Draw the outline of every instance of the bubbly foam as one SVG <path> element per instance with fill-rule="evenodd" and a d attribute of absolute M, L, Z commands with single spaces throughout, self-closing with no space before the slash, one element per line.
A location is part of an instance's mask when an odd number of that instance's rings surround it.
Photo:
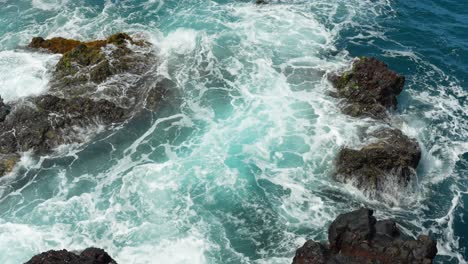
<path fill-rule="evenodd" d="M 465 94 L 455 79 L 451 87 L 431 87 L 431 91 L 442 90 L 439 94 L 421 93 L 408 87 L 412 97 L 423 104 L 438 102 L 430 112 L 410 111 L 392 122 L 407 134 L 418 138 L 424 148 L 418 188 L 408 191 L 404 197 L 389 196 L 386 202 L 371 199 L 350 185 L 333 182 L 329 177 L 337 151 L 343 146 L 358 146 L 362 143 L 357 132 L 360 127 L 374 125 L 369 121 L 342 116 L 335 100 L 326 94 L 331 88 L 324 74 L 349 66 L 350 59 L 346 51 L 338 51 L 334 45 L 343 30 L 362 25 L 366 30 L 348 40 L 357 43 L 375 38 L 385 38 L 384 29 L 374 20 L 380 16 L 391 17 L 393 13 L 390 1 L 285 1 L 260 6 L 239 1 L 225 3 L 221 1 L 135 1 L 131 3 L 108 1 L 102 6 L 60 1 L 33 0 L 32 14 L 42 14 L 46 9 L 48 18 L 39 25 L 32 24 L 4 35 L 0 42 L 0 51 L 14 44 L 25 45 L 33 35 L 68 37 L 82 39 L 103 38 L 118 31 L 140 32 L 155 45 L 160 58 L 155 74 L 163 75 L 177 84 L 177 108 L 156 113 L 153 121 L 130 122 L 84 146 L 64 146 L 54 155 L 35 160 L 26 155 L 20 165 L 19 177 L 3 178 L 0 196 L 0 248 L 9 248 L 8 254 L 0 256 L 1 263 L 21 263 L 40 251 L 64 248 L 79 250 L 89 246 L 103 247 L 120 263 L 286 263 L 291 261 L 295 249 L 307 239 L 326 239 L 326 227 L 338 214 L 363 205 L 377 208 L 378 218 L 397 217 L 404 229 L 414 234 L 432 231 L 443 238 L 438 250 L 444 255 L 453 256 L 463 263 L 463 258 L 457 251 L 458 241 L 453 230 L 453 216 L 460 199 L 453 199 L 446 216 L 427 219 L 424 211 L 433 185 L 451 177 L 460 155 L 466 151 L 466 127 L 461 116 L 467 112 L 449 89 L 459 96 Z M 0 93 L 7 101 L 46 91 L 48 66 L 43 61 L 56 62 L 58 56 L 24 52 L 1 51 L 0 55 L 0 80 L 9 85 L 0 85 Z M 425 129 L 433 118 L 455 120 L 447 127 L 453 135 L 442 135 L 444 123 Z M 424 65 L 424 60 L 412 52 L 386 51 L 387 56 L 408 56 Z M 18 63 L 11 64 L 1 62 L 2 56 Z M 17 92 L 19 86 L 29 87 L 24 94 Z M 434 65 L 426 65 L 423 70 L 432 69 L 439 74 Z M 436 223 L 432 229 L 425 228 L 429 223 Z M 455 198 L 463 191 L 454 189 Z M 34 82 L 15 83 L 29 79 Z"/>
<path fill-rule="evenodd" d="M 45 54 L 24 52 L 22 51 L 0 51 L 0 70 L 2 73 L 0 76 L 0 95 L 7 103 L 28 96 L 35 96 L 43 93 L 47 91 L 49 78 L 49 71 L 58 60 L 60 56 Z"/>

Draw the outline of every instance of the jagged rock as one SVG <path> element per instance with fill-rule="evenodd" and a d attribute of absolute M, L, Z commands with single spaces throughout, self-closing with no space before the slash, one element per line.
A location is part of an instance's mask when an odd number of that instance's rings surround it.
<path fill-rule="evenodd" d="M 9 114 L 11 109 L 10 108 L 8 105 L 4 104 L 2 97 L 0 95 L 0 122 L 3 122 L 8 114 Z"/>
<path fill-rule="evenodd" d="M 6 105 L 0 97 L 0 176 L 10 172 L 19 159 L 18 153 L 31 150 L 35 154 L 41 155 L 49 153 L 62 144 L 77 143 L 85 142 L 87 136 L 93 135 L 96 128 L 122 122 L 144 108 L 155 112 L 170 93 L 169 89 L 176 85 L 168 80 L 158 81 L 156 76 L 145 74 L 156 65 L 156 60 L 149 43 L 145 41 L 138 41 L 124 33 L 117 33 L 104 40 L 85 42 L 61 38 L 44 39 L 39 37 L 34 38 L 28 46 L 33 49 L 42 49 L 50 52 L 64 54 L 53 71 L 48 94 L 33 98 L 28 98 Z M 119 78 L 110 80 L 114 76 Z"/>
<path fill-rule="evenodd" d="M 116 264 L 117 262 L 110 257 L 104 250 L 96 248 L 87 248 L 78 255 L 78 254 L 64 250 L 55 251 L 55 250 L 48 251 L 37 255 L 32 258 L 24 264 L 61 264 L 65 263 L 70 264 Z"/>
<path fill-rule="evenodd" d="M 99 98 L 106 98 L 122 107 L 132 109 L 140 101 L 144 99 L 139 96 L 145 93 L 144 86 L 138 81 L 152 67 L 156 64 L 156 59 L 151 51 L 149 42 L 135 40 L 125 33 L 117 33 L 104 40 L 85 42 L 60 38 L 55 38 L 47 40 L 37 37 L 32 40 L 29 47 L 45 49 L 54 53 L 63 53 L 62 57 L 56 66 L 51 79 L 49 92 L 54 95 L 67 98 L 81 96 Z M 123 76 L 102 88 L 98 85 L 117 75 Z"/>
<path fill-rule="evenodd" d="M 84 128 L 92 126 L 105 125 L 123 121 L 125 117 L 125 111 L 114 104 L 105 100 L 94 101 L 88 98 L 81 98 L 65 99 L 50 95 L 43 95 L 17 104 L 0 127 L 0 134 L 4 135 L 0 141 L 0 149 L 2 153 L 7 154 L 32 150 L 38 154 L 43 154 L 48 153 L 59 145 L 69 143 L 80 142 Z"/>
<path fill-rule="evenodd" d="M 95 101 L 88 98 L 81 98 L 65 99 L 50 95 L 44 95 L 34 98 L 30 98 L 24 101 L 16 103 L 11 112 L 4 121 L 0 123 L 0 146 L 0 176 L 1 176 L 11 171 L 18 160 L 17 152 L 22 152 L 30 150 L 37 154 L 44 154 L 49 153 L 55 148 L 62 144 L 71 143 L 77 143 L 83 140 L 83 129 L 92 127 L 95 128 L 100 125 L 108 125 L 118 122 L 122 122 L 125 118 L 125 110 L 106 100 L 101 100 Z"/>
<path fill-rule="evenodd" d="M 373 215 L 373 211 L 368 209 L 363 208 L 352 212 L 340 215 L 337 218 L 329 227 L 328 245 L 309 240 L 302 247 L 297 250 L 292 264 L 332 264 L 339 263 L 354 264 L 371 263 L 380 264 L 407 263 L 422 264 L 431 263 L 437 253 L 437 249 L 436 242 L 427 236 L 423 235 L 416 240 L 403 238 L 394 221 L 390 220 L 377 221 Z"/>
<path fill-rule="evenodd" d="M 337 180 L 345 182 L 352 182 L 359 188 L 363 190 L 384 190 L 385 186 L 390 182 L 405 187 L 415 173 L 421 157 L 421 150 L 416 140 L 410 138 L 403 134 L 400 130 L 385 128 L 369 134 L 375 142 L 369 144 L 359 149 L 344 148 L 340 150 L 336 159 L 336 169 L 334 176 Z"/>
<path fill-rule="evenodd" d="M 354 62 L 351 70 L 347 71 L 340 75 L 331 75 L 329 79 L 337 90 L 334 95 L 345 100 L 345 104 L 342 110 L 344 113 L 354 117 L 370 117 L 378 119 L 382 119 L 386 117 L 387 110 L 395 109 L 397 105 L 397 101 L 396 97 L 401 93 L 405 82 L 405 77 L 398 74 L 390 70 L 386 64 L 374 58 L 363 57 Z"/>
<path fill-rule="evenodd" d="M 81 45 L 85 46 L 92 49 L 96 48 L 98 49 L 103 47 L 109 44 L 119 45 L 123 45 L 127 41 L 135 45 L 147 45 L 142 41 L 134 41 L 128 34 L 124 33 L 118 33 L 111 36 L 105 40 L 99 40 L 87 42 L 83 42 L 76 40 L 71 39 L 67 39 L 59 37 L 49 39 L 45 39 L 41 37 L 34 37 L 28 46 L 29 48 L 36 49 L 43 49 L 48 51 L 54 53 L 64 54 L 71 51 Z"/>
<path fill-rule="evenodd" d="M 268 4 L 269 2 L 265 0 L 256 0 L 256 4 L 259 5 Z"/>

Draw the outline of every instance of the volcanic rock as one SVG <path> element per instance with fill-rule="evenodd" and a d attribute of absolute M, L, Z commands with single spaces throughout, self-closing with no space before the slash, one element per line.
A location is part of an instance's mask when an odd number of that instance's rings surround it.
<path fill-rule="evenodd" d="M 336 170 L 334 175 L 337 180 L 345 182 L 352 182 L 359 188 L 363 190 L 376 190 L 380 191 L 384 189 L 386 184 L 393 183 L 402 186 L 406 186 L 415 173 L 421 157 L 421 150 L 416 140 L 409 138 L 398 129 L 383 128 L 369 134 L 374 142 L 367 145 L 359 149 L 343 148 L 338 154 L 336 161 Z"/>
<path fill-rule="evenodd" d="M 45 39 L 38 37 L 34 38 L 29 45 L 30 48 L 37 48 L 44 49 L 53 53 L 59 53 L 63 54 L 52 75 L 49 93 L 63 98 L 81 96 L 99 98 L 106 98 L 122 107 L 132 109 L 140 101 L 144 99 L 140 97 L 145 93 L 144 86 L 139 80 L 155 65 L 156 59 L 151 50 L 150 43 L 135 39 L 124 33 L 117 33 L 104 40 L 100 40 L 88 42 L 59 38 Z M 112 77 L 121 76 L 113 81 L 109 81 Z M 106 86 L 100 86 L 103 82 L 107 82 Z"/>
<path fill-rule="evenodd" d="M 65 263 L 70 264 L 116 264 L 116 261 L 111 258 L 104 250 L 96 248 L 87 248 L 78 255 L 78 254 L 64 250 L 55 251 L 55 250 L 48 251 L 37 255 L 32 258 L 24 264 L 61 264 Z"/>
<path fill-rule="evenodd" d="M 436 242 L 429 237 L 424 235 L 419 236 L 418 239 L 405 239 L 401 234 L 395 222 L 390 220 L 377 221 L 373 214 L 373 210 L 362 208 L 358 210 L 338 216 L 329 227 L 328 245 L 310 240 L 297 250 L 292 264 L 335 264 L 339 263 L 354 264 L 370 263 L 381 264 L 406 263 L 419 264 L 427 264 L 431 263 L 437 253 L 437 249 Z"/>
<path fill-rule="evenodd" d="M 9 114 L 11 109 L 10 108 L 8 105 L 4 104 L 2 97 L 0 95 L 0 122 L 3 122 L 8 114 Z"/>
<path fill-rule="evenodd" d="M 31 150 L 38 154 L 48 153 L 59 145 L 68 143 L 77 142 L 86 127 L 102 125 L 109 125 L 116 122 L 120 122 L 124 120 L 125 114 L 124 110 L 112 103 L 105 100 L 94 101 L 88 98 L 81 98 L 65 99 L 50 95 L 44 95 L 35 98 L 31 98 L 16 105 L 0 127 L 0 132 L 3 136 L 0 140 L 0 153 L 5 154 L 9 154 Z"/>
<path fill-rule="evenodd" d="M 52 95 L 45 95 L 34 98 L 30 98 L 26 100 L 16 103 L 9 114 L 4 121 L 0 122 L 0 145 L 0 176 L 1 176 L 11 171 L 19 158 L 17 153 L 31 150 L 36 154 L 44 154 L 49 153 L 55 148 L 62 144 L 82 142 L 86 136 L 85 129 L 90 128 L 89 134 L 95 133 L 95 130 L 101 125 L 110 125 L 114 123 L 122 122 L 126 118 L 125 110 L 106 100 L 101 100 L 95 101 L 91 99 L 78 97 L 71 99 L 60 98 Z"/>
<path fill-rule="evenodd" d="M 344 113 L 354 117 L 369 117 L 377 119 L 383 119 L 387 117 L 387 110 L 392 110 L 396 108 L 397 104 L 397 97 L 402 91 L 405 81 L 405 77 L 400 75 L 389 69 L 386 64 L 374 58 L 363 57 L 355 61 L 351 70 L 347 71 L 340 75 L 331 75 L 329 79 L 337 90 L 334 96 L 345 99 L 345 104 L 342 110 Z"/>

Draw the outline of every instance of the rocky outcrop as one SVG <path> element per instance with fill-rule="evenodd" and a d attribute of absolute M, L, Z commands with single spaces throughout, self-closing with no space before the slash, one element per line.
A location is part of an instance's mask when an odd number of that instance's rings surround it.
<path fill-rule="evenodd" d="M 49 153 L 62 144 L 82 143 L 99 129 L 120 123 L 145 109 L 151 111 L 157 111 L 170 94 L 169 90 L 176 85 L 168 79 L 159 80 L 156 76 L 148 74 L 157 61 L 148 42 L 134 39 L 125 33 L 118 33 L 106 39 L 87 42 L 61 38 L 44 39 L 40 37 L 33 38 L 28 47 L 34 50 L 63 54 L 52 73 L 47 94 L 24 99 L 6 104 L 0 99 L 0 177 L 12 171 L 19 158 L 19 153 L 27 151 L 40 155 Z"/>
<path fill-rule="evenodd" d="M 387 110 L 391 110 L 395 109 L 397 105 L 397 101 L 396 97 L 401 93 L 405 82 L 405 78 L 390 70 L 386 64 L 374 58 L 363 57 L 357 60 L 353 64 L 352 69 L 341 74 L 337 74 L 331 75 L 329 79 L 337 90 L 334 94 L 336 97 L 343 98 L 345 102 L 343 109 L 344 113 L 354 117 L 369 117 L 377 119 L 384 119 L 387 115 Z"/>
<path fill-rule="evenodd" d="M 45 39 L 37 37 L 32 40 L 28 47 L 35 49 L 39 48 L 54 53 L 62 53 L 62 57 L 55 67 L 50 84 L 50 93 L 62 97 L 71 97 L 82 96 L 98 98 L 105 98 L 125 108 L 133 109 L 138 102 L 142 100 L 141 95 L 145 95 L 145 87 L 138 81 L 155 65 L 156 60 L 150 49 L 150 44 L 141 40 L 136 40 L 124 33 L 118 33 L 106 39 L 88 42 L 59 38 Z M 104 82 L 111 82 L 104 87 L 99 85 Z M 120 76 L 112 82 L 109 78 Z"/>
<path fill-rule="evenodd" d="M 368 209 L 363 208 L 352 212 L 340 215 L 333 222 L 330 226 L 328 231 L 328 244 L 324 244 L 309 240 L 302 247 L 297 250 L 292 264 L 333 264 L 337 263 L 356 264 L 370 263 L 379 264 L 394 264 L 398 263 L 427 264 L 431 263 L 437 253 L 437 249 L 436 242 L 429 237 L 424 235 L 419 236 L 417 239 L 405 238 L 394 221 L 390 220 L 377 221 L 373 215 L 373 211 Z"/>
<path fill-rule="evenodd" d="M 417 141 L 406 136 L 398 129 L 387 127 L 368 134 L 364 136 L 365 145 L 358 148 L 345 147 L 339 151 L 335 161 L 336 168 L 333 174 L 335 179 L 344 182 L 350 182 L 360 189 L 370 194 L 374 194 L 378 197 L 380 192 L 395 186 L 399 187 L 406 186 L 415 173 L 421 157 L 421 151 Z M 352 65 L 352 69 L 340 74 L 332 74 L 329 79 L 337 90 L 332 95 L 344 99 L 344 105 L 342 109 L 344 113 L 354 117 L 370 117 L 379 122 L 388 118 L 388 110 L 396 109 L 397 103 L 397 97 L 403 89 L 405 78 L 389 69 L 386 64 L 374 58 L 363 57 L 356 60 Z"/>
<path fill-rule="evenodd" d="M 384 128 L 371 133 L 368 136 L 372 142 L 359 149 L 344 148 L 340 150 L 336 159 L 336 163 L 335 178 L 343 182 L 353 182 L 356 186 L 362 190 L 372 190 L 383 191 L 386 185 L 392 183 L 401 186 L 406 186 L 410 179 L 414 176 L 421 157 L 421 151 L 417 141 L 406 136 L 400 130 L 389 128 Z"/>
<path fill-rule="evenodd" d="M 78 255 L 78 254 L 64 250 L 55 251 L 53 250 L 42 253 L 37 255 L 32 258 L 24 264 L 61 264 L 65 263 L 70 264 L 116 264 L 116 261 L 111 258 L 104 250 L 96 248 L 87 248 Z"/>
<path fill-rule="evenodd" d="M 76 142 L 85 127 L 101 125 L 109 125 L 113 123 L 123 121 L 125 117 L 125 111 L 114 104 L 105 100 L 94 101 L 92 99 L 79 97 L 71 99 L 65 99 L 50 95 L 46 95 L 33 98 L 31 98 L 16 105 L 15 106 L 0 127 L 0 134 L 4 135 L 0 141 L 0 153 L 7 154 L 32 150 L 38 154 L 44 154 L 49 152 L 58 145 Z"/>

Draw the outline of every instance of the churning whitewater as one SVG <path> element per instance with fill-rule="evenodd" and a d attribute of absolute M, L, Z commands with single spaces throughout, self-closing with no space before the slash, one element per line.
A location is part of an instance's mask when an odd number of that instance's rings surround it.
<path fill-rule="evenodd" d="M 436 263 L 465 263 L 468 259 L 468 214 L 463 206 L 468 200 L 468 118 L 466 73 L 468 69 L 467 3 L 452 4 L 447 0 L 436 0 L 438 9 L 411 0 L 407 2 L 384 0 L 275 1 L 262 5 L 247 1 L 225 0 L 138 0 L 130 1 L 106 0 L 0 0 L 0 96 L 7 102 L 44 94 L 50 89 L 51 72 L 62 55 L 33 52 L 26 48 L 32 37 L 62 37 L 83 40 L 103 39 L 117 32 L 124 32 L 151 43 L 154 49 L 149 52 L 158 58 L 145 74 L 145 82 L 165 78 L 175 83 L 169 102 L 155 112 L 134 118 L 106 132 L 99 124 L 82 130 L 83 144 L 63 144 L 49 155 L 39 157 L 26 152 L 12 172 L 0 179 L 0 263 L 10 264 L 23 263 L 36 254 L 51 249 L 81 250 L 93 246 L 103 248 L 119 263 L 291 263 L 296 249 L 308 239 L 326 240 L 328 226 L 339 214 L 361 206 L 375 208 L 378 218 L 395 218 L 403 231 L 415 236 L 421 233 L 432 235 L 439 242 Z M 377 56 L 407 77 L 406 89 L 399 97 L 399 107 L 388 123 L 417 140 L 423 152 L 416 180 L 408 188 L 386 192 L 383 199 L 374 199 L 350 185 L 337 182 L 331 177 L 337 152 L 345 146 L 359 147 L 363 143 L 358 131 L 365 126 L 378 126 L 372 119 L 357 119 L 340 113 L 339 100 L 329 95 L 332 88 L 326 74 L 351 67 L 352 59 L 358 56 Z M 99 91 L 115 84 L 122 89 L 134 83 L 131 75 L 119 74 L 111 81 L 100 84 Z M 446 47 L 436 41 L 442 31 L 453 34 L 453 42 Z M 422 33 L 417 28 L 432 27 L 423 18 L 431 15 L 437 26 Z M 440 52 L 425 48 L 420 38 L 424 38 Z M 452 30 L 447 18 L 461 24 Z"/>

